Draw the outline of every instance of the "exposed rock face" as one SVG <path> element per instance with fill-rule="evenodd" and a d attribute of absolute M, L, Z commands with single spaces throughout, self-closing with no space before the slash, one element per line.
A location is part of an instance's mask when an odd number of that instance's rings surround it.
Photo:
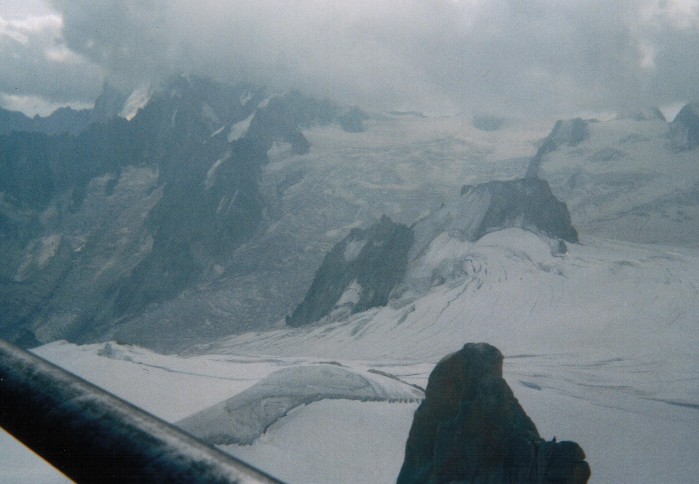
<path fill-rule="evenodd" d="M 656 109 L 650 109 L 618 114 L 615 118 L 595 121 L 574 120 L 558 122 L 532 159 L 528 168 L 527 177 L 538 177 L 547 181 L 554 195 L 566 204 L 577 229 L 590 235 L 635 242 L 695 246 L 699 235 L 699 199 L 697 195 L 699 184 L 699 165 L 696 151 L 699 144 L 699 103 L 690 103 L 684 107 L 670 124 Z"/>
<path fill-rule="evenodd" d="M 316 274 L 313 282 L 303 301 L 286 320 L 290 326 L 298 326 L 319 320 L 333 311 L 354 313 L 386 304 L 391 291 L 402 278 L 407 264 L 407 254 L 413 239 L 412 232 L 407 226 L 395 223 L 385 215 L 379 222 L 366 230 L 354 229 L 327 254 Z"/>
<path fill-rule="evenodd" d="M 167 346 L 173 341 L 190 342 L 195 338 L 213 338 L 239 329 L 210 323 L 227 322 L 230 309 L 224 297 L 209 296 L 208 289 L 241 272 L 231 261 L 243 244 L 249 242 L 269 219 L 269 200 L 261 193 L 261 173 L 273 146 L 290 144 L 292 153 L 306 153 L 311 147 L 301 130 L 306 127 L 341 122 L 348 109 L 293 92 L 267 98 L 263 90 L 246 84 L 228 85 L 197 76 L 175 76 L 153 90 L 143 85 L 128 98 L 107 85 L 92 111 L 59 110 L 48 118 L 29 118 L 0 110 L 0 336 L 16 342 L 47 342 L 61 337 L 80 343 L 108 337 L 134 342 Z M 189 290 L 197 294 L 183 303 L 178 296 Z M 355 120 L 352 129 L 360 129 L 361 113 L 354 113 Z M 205 328 L 193 327 L 191 321 L 208 321 Z M 258 319 L 254 315 L 240 320 L 245 323 Z M 64 125 L 68 134 L 54 134 Z M 275 320 L 283 316 L 286 307 L 275 315 Z"/>
<path fill-rule="evenodd" d="M 528 178 L 537 176 L 539 168 L 546 154 L 556 150 L 561 145 L 575 146 L 588 138 L 589 134 L 588 126 L 586 121 L 580 118 L 576 118 L 569 120 L 560 120 L 556 122 L 552 130 L 545 139 L 530 163 L 526 176 Z"/>
<path fill-rule="evenodd" d="M 572 226 L 567 206 L 553 195 L 545 180 L 524 178 L 510 181 L 494 181 L 475 186 L 464 186 L 461 191 L 461 198 L 444 207 L 452 213 L 453 218 L 462 222 L 461 227 L 450 226 L 449 229 L 462 230 L 466 240 L 475 241 L 490 232 L 506 228 L 517 227 L 531 230 L 551 237 L 563 239 L 570 242 L 578 242 L 577 230 Z"/>
<path fill-rule="evenodd" d="M 435 368 L 429 378 L 425 398 L 416 411 L 406 446 L 405 459 L 398 478 L 398 484 L 417 483 L 563 483 L 574 484 L 586 482 L 591 474 L 582 449 L 575 442 L 546 442 L 541 439 L 534 424 L 526 414 L 502 376 L 503 356 L 497 348 L 484 343 L 468 343 L 459 351 L 444 358 Z"/>
<path fill-rule="evenodd" d="M 666 121 L 665 117 L 660 109 L 656 107 L 648 107 L 634 110 L 630 110 L 618 113 L 617 112 L 616 119 L 628 119 L 636 121 L 644 121 L 651 120 Z"/>
<path fill-rule="evenodd" d="M 670 130 L 671 142 L 674 149 L 681 150 L 691 150 L 699 146 L 699 102 L 693 102 L 684 106 L 677 115 L 671 124 Z"/>
<path fill-rule="evenodd" d="M 464 242 L 474 242 L 490 232 L 516 227 L 573 243 L 578 242 L 578 233 L 571 223 L 567 207 L 553 195 L 546 181 L 536 178 L 526 178 L 507 181 L 495 181 L 473 186 L 464 186 L 459 197 L 454 198 L 409 228 L 392 222 L 387 216 L 366 231 L 356 229 L 331 249 L 316 273 L 313 282 L 303 301 L 287 319 L 288 325 L 297 326 L 319 320 L 331 314 L 333 320 L 377 306 L 386 305 L 394 289 L 398 287 L 393 296 L 402 294 L 407 286 L 411 287 L 409 265 L 422 257 L 435 239 L 444 234 Z"/>

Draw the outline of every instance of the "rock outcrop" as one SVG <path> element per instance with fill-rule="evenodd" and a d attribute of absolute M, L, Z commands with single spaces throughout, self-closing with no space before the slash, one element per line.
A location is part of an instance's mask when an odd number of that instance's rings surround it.
<path fill-rule="evenodd" d="M 289 146 L 293 154 L 307 153 L 311 146 L 301 130 L 330 123 L 360 131 L 362 114 L 328 101 L 319 101 L 294 91 L 268 98 L 263 89 L 245 84 L 231 85 L 192 75 L 172 77 L 153 89 L 148 85 L 139 86 L 128 98 L 107 85 L 92 111 L 59 110 L 49 117 L 29 119 L 18 113 L 0 112 L 0 336 L 14 342 L 44 343 L 58 338 L 81 342 L 112 338 L 169 349 L 171 345 L 218 337 L 241 329 L 240 325 L 257 325 L 260 314 L 244 315 L 219 293 L 256 269 L 257 250 L 241 249 L 270 223 L 273 199 L 262 186 L 262 171 L 274 146 Z M 267 321 L 280 319 L 289 308 L 284 304 Z M 241 316 L 231 324 L 230 313 Z M 202 328 L 191 321 L 206 321 Z M 178 297 L 189 290 L 187 299 Z M 235 265 L 234 260 L 247 259 Z"/>
<path fill-rule="evenodd" d="M 497 348 L 484 343 L 468 343 L 459 351 L 444 358 L 435 368 L 429 378 L 425 398 L 416 411 L 406 446 L 405 457 L 398 479 L 398 484 L 419 483 L 563 483 L 574 484 L 587 482 L 591 473 L 582 450 L 575 442 L 546 442 L 539 435 L 535 425 L 526 414 L 502 376 L 503 356 Z"/>
<path fill-rule="evenodd" d="M 91 111 L 86 109 L 78 110 L 66 107 L 59 109 L 47 116 L 43 117 L 36 115 L 30 118 L 20 112 L 11 111 L 0 108 L 0 136 L 11 134 L 13 132 L 22 132 L 41 133 L 49 135 L 54 135 L 67 133 L 72 134 L 77 134 L 83 131 L 90 123 L 90 115 Z"/>
<path fill-rule="evenodd" d="M 691 150 L 699 146 L 699 102 L 694 102 L 686 105 L 681 109 L 671 124 L 670 129 L 671 143 L 674 149 L 681 151 L 687 150 Z"/>
<path fill-rule="evenodd" d="M 575 146 L 586 140 L 589 136 L 588 122 L 580 118 L 576 118 L 569 120 L 560 120 L 556 122 L 552 130 L 549 134 L 543 141 L 529 165 L 526 177 L 529 178 L 538 176 L 539 167 L 547 154 L 556 150 L 562 145 Z"/>
<path fill-rule="evenodd" d="M 475 241 L 487 234 L 495 231 L 513 227 L 522 228 L 554 238 L 558 238 L 574 243 L 578 242 L 578 234 L 572 223 L 566 204 L 560 201 L 553 195 L 547 182 L 537 178 L 525 178 L 505 181 L 493 181 L 474 186 L 463 186 L 461 192 L 461 196 L 448 202 L 441 208 L 415 224 L 414 229 L 418 239 L 424 238 L 421 232 L 426 232 L 434 237 L 445 230 L 462 240 Z"/>
<path fill-rule="evenodd" d="M 578 233 L 572 225 L 567 206 L 553 195 L 546 181 L 538 178 L 525 178 L 505 181 L 494 181 L 462 188 L 461 193 L 409 227 L 394 223 L 387 216 L 367 230 L 353 229 L 345 239 L 337 243 L 325 257 L 304 299 L 286 319 L 287 325 L 298 326 L 316 321 L 328 316 L 331 321 L 378 306 L 385 306 L 391 298 L 404 293 L 406 287 L 411 286 L 410 266 L 423 257 L 433 241 L 443 234 L 462 242 L 474 242 L 491 232 L 511 228 L 522 228 L 551 238 L 578 243 Z"/>
<path fill-rule="evenodd" d="M 386 304 L 392 290 L 402 279 L 407 263 L 407 254 L 413 240 L 412 231 L 406 226 L 394 222 L 384 215 L 378 223 L 365 230 L 354 229 L 327 254 L 316 274 L 313 282 L 304 299 L 287 319 L 289 326 L 298 326 L 318 320 L 334 311 L 350 314 Z"/>

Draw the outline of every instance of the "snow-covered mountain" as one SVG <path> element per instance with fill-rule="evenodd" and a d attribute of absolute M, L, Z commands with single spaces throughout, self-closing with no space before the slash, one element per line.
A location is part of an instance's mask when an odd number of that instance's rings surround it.
<path fill-rule="evenodd" d="M 571 223 L 566 206 L 553 196 L 546 182 L 537 178 L 526 178 L 507 181 L 495 181 L 473 186 L 462 187 L 460 196 L 452 199 L 410 227 L 394 223 L 386 216 L 366 230 L 354 229 L 326 255 L 304 299 L 287 320 L 288 325 L 295 326 L 311 323 L 325 317 L 334 320 L 375 307 L 386 305 L 390 299 L 399 299 L 408 293 L 418 298 L 432 286 L 441 284 L 462 272 L 462 261 L 455 257 L 460 251 L 453 246 L 466 242 L 473 242 L 490 233 L 513 227 L 519 227 L 557 239 L 556 250 L 566 252 L 564 241 L 578 242 L 578 235 Z"/>
<path fill-rule="evenodd" d="M 370 114 L 292 93 L 271 97 L 249 86 L 227 86 L 183 76 L 164 89 L 143 88 L 130 98 L 107 93 L 100 102 L 100 120 L 74 138 L 22 133 L 0 137 L 0 186 L 2 333 L 30 345 L 59 338 L 103 342 L 81 345 L 58 340 L 33 351 L 171 422 L 176 422 L 288 482 L 392 482 L 398 474 L 411 417 L 429 373 L 439 359 L 470 341 L 488 341 L 506 355 L 504 377 L 544 438 L 576 439 L 587 452 L 594 482 L 691 482 L 699 471 L 697 462 L 699 305 L 699 251 L 696 245 L 697 187 L 696 108 L 692 104 L 670 124 L 651 109 L 605 121 L 561 121 L 535 150 L 547 127 L 523 125 L 513 120 L 424 117 L 413 113 Z M 320 303 L 300 327 L 288 327 L 283 321 L 303 300 L 328 254 L 328 282 L 316 283 Z M 135 342 L 180 354 L 165 355 L 123 343 Z"/>
<path fill-rule="evenodd" d="M 206 339 L 252 326 L 259 327 L 256 319 L 228 321 L 229 307 L 216 299 L 223 284 L 226 300 L 235 289 L 226 286 L 227 274 L 242 275 L 250 269 L 236 266 L 236 257 L 249 265 L 251 257 L 235 253 L 269 223 L 270 203 L 263 192 L 261 173 L 273 146 L 288 145 L 289 153 L 302 154 L 310 147 L 300 128 L 331 123 L 356 131 L 361 128 L 362 112 L 306 97 L 296 91 L 265 99 L 261 90 L 246 85 L 228 86 L 202 78 L 181 76 L 172 79 L 155 91 L 146 84 L 127 97 L 119 109 L 119 94 L 107 86 L 93 112 L 96 121 L 74 136 L 57 136 L 16 131 L 0 138 L 0 223 L 3 229 L 0 292 L 3 301 L 1 335 L 28 346 L 62 337 L 84 342 L 112 334 L 127 341 L 142 340 L 165 349 L 176 342 L 190 344 L 190 337 Z M 214 324 L 191 326 L 195 314 Z M 193 292 L 186 300 L 176 300 L 185 291 Z"/>
<path fill-rule="evenodd" d="M 577 119 L 558 122 L 541 146 L 529 167 L 528 176 L 538 176 L 548 181 L 554 194 L 568 205 L 574 225 L 582 232 L 625 240 L 696 247 L 699 234 L 699 155 L 697 139 L 699 120 L 696 103 L 690 103 L 681 110 L 674 121 L 668 123 L 656 109 L 603 121 Z"/>
<path fill-rule="evenodd" d="M 508 121 L 497 131 L 484 131 L 459 118 L 431 118 L 410 114 L 373 115 L 292 92 L 270 97 L 250 85 L 228 86 L 192 76 L 175 78 L 156 88 L 145 84 L 127 97 L 107 84 L 90 115 L 93 123 L 75 137 L 17 133 L 0 138 L 2 249 L 1 284 L 3 335 L 26 346 L 61 338 L 84 342 L 113 338 L 170 351 L 247 329 L 270 327 L 283 320 L 303 298 L 326 251 L 353 228 L 367 227 L 385 214 L 407 225 L 450 198 L 464 184 L 518 176 L 544 128 Z"/>

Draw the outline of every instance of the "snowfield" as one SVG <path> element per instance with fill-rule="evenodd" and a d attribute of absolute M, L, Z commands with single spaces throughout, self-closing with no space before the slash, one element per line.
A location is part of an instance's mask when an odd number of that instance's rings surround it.
<path fill-rule="evenodd" d="M 642 245 L 585 237 L 562 253 L 554 241 L 517 228 L 491 233 L 473 244 L 438 237 L 411 270 L 434 281 L 424 294 L 410 290 L 387 306 L 351 316 L 343 320 L 297 329 L 286 329 L 233 336 L 215 344 L 195 346 L 182 355 L 162 355 L 141 348 L 110 343 L 79 346 L 59 341 L 34 349 L 36 353 L 171 422 L 195 422 L 231 435 L 237 432 L 236 415 L 249 426 L 237 444 L 232 438 L 221 448 L 289 482 L 392 482 L 397 475 L 416 402 L 436 361 L 470 341 L 488 341 L 505 353 L 504 377 L 544 438 L 577 440 L 586 452 L 594 483 L 694 482 L 699 472 L 699 445 L 695 435 L 699 425 L 699 362 L 696 355 L 699 339 L 699 249 Z"/>

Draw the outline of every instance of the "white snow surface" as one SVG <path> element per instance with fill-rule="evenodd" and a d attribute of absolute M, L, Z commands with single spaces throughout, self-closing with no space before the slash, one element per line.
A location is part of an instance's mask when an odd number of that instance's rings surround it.
<path fill-rule="evenodd" d="M 573 224 L 579 232 L 631 241 L 696 247 L 699 236 L 699 150 L 677 151 L 673 149 L 669 123 L 659 119 L 636 120 L 627 118 L 588 123 L 589 138 L 574 146 L 563 145 L 545 156 L 539 170 L 539 177 L 548 181 L 555 196 L 566 203 L 570 211 Z"/>
<path fill-rule="evenodd" d="M 423 392 L 409 385 L 382 375 L 372 374 L 367 372 L 359 373 L 335 364 L 297 366 L 279 370 L 248 389 L 228 399 L 178 422 L 179 426 L 189 433 L 198 437 L 210 444 L 251 444 L 270 426 L 296 407 L 327 399 L 334 400 L 338 399 L 368 401 L 419 401 L 423 396 Z"/>
<path fill-rule="evenodd" d="M 254 112 L 247 117 L 247 118 L 232 125 L 231 129 L 227 137 L 227 141 L 231 143 L 243 137 L 247 131 L 254 116 L 255 112 Z"/>
<path fill-rule="evenodd" d="M 141 108 L 145 107 L 152 95 L 152 89 L 150 83 L 143 83 L 132 92 L 127 99 L 119 115 L 119 116 L 128 120 L 133 119 Z"/>
<path fill-rule="evenodd" d="M 321 386 L 301 389 L 300 404 L 264 422 L 264 431 L 248 445 L 226 445 L 222 448 L 289 482 L 394 482 L 400 466 L 415 403 L 358 400 L 350 387 L 345 399 L 311 398 L 327 395 L 327 379 L 308 377 L 307 368 L 337 368 L 356 378 L 395 382 L 400 390 L 413 391 L 407 384 L 423 386 L 438 359 L 469 342 L 487 341 L 505 353 L 504 377 L 544 438 L 578 441 L 586 452 L 594 483 L 697 482 L 699 445 L 695 435 L 699 425 L 699 282 L 698 165 L 695 152 L 672 152 L 667 141 L 668 125 L 660 120 L 622 119 L 589 124 L 590 138 L 574 147 L 564 146 L 546 156 L 541 170 L 557 196 L 567 202 L 582 239 L 562 255 L 553 241 L 517 228 L 492 233 L 472 243 L 437 219 L 412 259 L 403 287 L 397 289 L 388 307 L 340 317 L 326 325 L 245 333 L 195 347 L 181 355 L 167 355 L 115 343 L 82 346 L 56 341 L 34 352 L 172 423 L 199 413 L 227 426 L 232 424 L 211 410 L 248 397 L 249 408 L 267 408 L 260 399 L 274 399 L 285 387 L 278 377 L 291 374 L 296 382 L 321 381 Z M 264 171 L 265 183 L 274 190 L 281 185 L 280 201 L 292 208 L 269 231 L 296 240 L 296 246 L 322 254 L 349 230 L 386 214 L 409 224 L 457 193 L 461 185 L 523 176 L 529 156 L 551 125 L 522 128 L 512 123 L 503 132 L 482 132 L 450 117 L 419 120 L 407 116 L 368 120 L 366 133 L 348 134 L 333 126 L 305 131 L 313 149 L 303 157 L 278 148 Z M 32 463 L 21 469 L 24 454 L 6 437 L 1 437 L 0 482 L 59 482 Z M 229 133 L 235 140 L 246 131 L 245 120 Z M 289 291 L 272 292 L 279 299 Z M 221 299 L 233 305 L 228 292 Z M 40 253 L 38 241 L 31 260 Z"/>
<path fill-rule="evenodd" d="M 488 341 L 505 353 L 504 377 L 544 438 L 578 441 L 585 451 L 593 472 L 591 482 L 694 482 L 699 469 L 697 431 L 699 424 L 699 363 L 695 353 L 699 342 L 699 252 L 695 249 L 636 244 L 584 237 L 581 244 L 569 244 L 565 256 L 552 249 L 553 241 L 517 228 L 489 234 L 473 244 L 444 235 L 434 240 L 423 257 L 424 272 L 440 266 L 439 260 L 449 260 L 461 270 L 449 272 L 422 293 L 413 290 L 384 308 L 373 309 L 330 324 L 246 334 L 191 349 L 186 355 L 161 355 L 141 348 L 113 343 L 78 346 L 58 341 L 33 351 L 173 423 L 196 414 L 209 425 L 235 427 L 235 420 L 223 418 L 226 402 L 244 401 L 245 425 L 262 422 L 265 429 L 250 445 L 226 445 L 222 448 L 289 482 L 393 482 L 399 469 L 415 403 L 391 403 L 395 393 L 413 395 L 418 391 L 409 384 L 425 387 L 429 373 L 440 358 L 469 341 Z M 351 382 L 372 381 L 389 399 L 365 402 Z M 340 385 L 335 374 L 346 375 L 350 385 Z"/>

